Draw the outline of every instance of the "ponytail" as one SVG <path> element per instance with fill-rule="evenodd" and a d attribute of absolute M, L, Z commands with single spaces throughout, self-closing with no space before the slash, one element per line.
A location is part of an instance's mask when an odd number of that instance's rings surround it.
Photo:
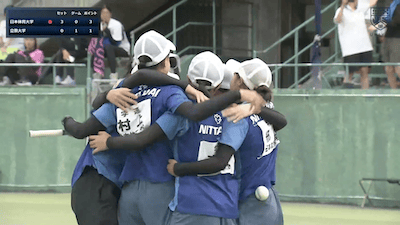
<path fill-rule="evenodd" d="M 273 93 L 271 89 L 264 85 L 261 85 L 254 89 L 255 91 L 263 97 L 265 101 L 270 102 L 272 98 L 272 95 Z"/>

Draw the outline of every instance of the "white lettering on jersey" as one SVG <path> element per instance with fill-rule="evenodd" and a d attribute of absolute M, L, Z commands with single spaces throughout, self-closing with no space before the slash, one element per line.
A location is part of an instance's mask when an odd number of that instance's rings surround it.
<path fill-rule="evenodd" d="M 279 143 L 279 141 L 276 137 L 275 135 L 275 131 L 273 130 L 273 126 L 269 124 L 267 124 L 264 120 L 260 120 L 257 124 L 259 128 L 260 128 L 262 132 L 264 148 L 262 154 L 256 159 L 259 159 L 265 156 L 270 154 L 275 148 Z"/>
<path fill-rule="evenodd" d="M 121 136 L 125 136 L 134 133 L 138 133 L 142 132 L 145 128 L 149 127 L 151 123 L 151 99 L 147 99 L 140 102 L 136 105 L 133 105 L 129 108 L 127 113 L 117 107 L 116 113 L 117 115 L 117 131 Z"/>
<path fill-rule="evenodd" d="M 205 125 L 201 124 L 199 129 L 199 133 L 207 135 L 217 135 L 221 134 L 222 130 L 222 127 L 221 126 L 217 127 L 209 125 Z"/>
<path fill-rule="evenodd" d="M 148 89 L 137 92 L 136 94 L 139 98 L 141 96 L 152 95 L 152 97 L 157 97 L 161 90 L 162 89 L 155 88 L 151 88 L 153 89 Z"/>
<path fill-rule="evenodd" d="M 217 143 L 219 142 L 215 142 L 201 141 L 200 143 L 198 157 L 198 161 L 200 161 L 211 157 L 215 155 L 217 148 Z M 234 155 L 232 155 L 227 165 L 224 169 L 219 172 L 213 174 L 201 175 L 197 175 L 200 176 L 211 176 L 221 174 L 234 174 L 235 166 L 234 168 L 235 162 Z"/>

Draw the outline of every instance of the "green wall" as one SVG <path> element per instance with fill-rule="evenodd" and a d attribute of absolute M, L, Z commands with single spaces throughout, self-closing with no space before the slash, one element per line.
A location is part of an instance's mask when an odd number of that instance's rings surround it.
<path fill-rule="evenodd" d="M 276 91 L 274 98 L 276 109 L 286 116 L 289 125 L 277 133 L 280 140 L 277 168 L 277 184 L 276 189 L 280 192 L 282 200 L 301 201 L 336 202 L 350 204 L 360 204 L 363 193 L 358 183 L 359 179 L 366 177 L 389 178 L 400 178 L 400 140 L 398 131 L 400 126 L 400 91 L 393 91 L 387 90 L 325 90 L 321 91 L 281 90 Z M 0 137 L 0 190 L 47 190 L 66 191 L 75 165 L 85 145 L 85 140 L 76 140 L 68 136 L 56 137 L 28 138 L 28 130 L 51 129 L 63 128 L 60 122 L 65 115 L 71 115 L 78 121 L 85 120 L 85 91 L 84 87 L 68 88 L 36 87 L 5 87 L 0 89 L 0 121 L 2 133 Z M 376 183 L 371 190 L 372 195 L 387 198 L 400 200 L 400 186 L 386 183 Z M 384 206 L 399 205 L 400 202 L 378 201 Z M 65 186 L 67 188 L 39 186 L 50 184 Z M 34 186 L 33 187 L 9 186 L 9 184 Z"/>
<path fill-rule="evenodd" d="M 282 90 L 275 93 L 275 103 L 276 109 L 284 114 L 288 121 L 288 125 L 283 130 L 278 132 L 278 136 L 281 141 L 277 164 L 277 174 L 278 180 L 277 189 L 285 200 L 315 200 L 329 202 L 354 203 L 360 204 L 363 193 L 358 183 L 361 178 L 395 178 L 400 179 L 400 140 L 398 131 L 400 127 L 400 122 L 398 118 L 400 111 L 400 92 L 388 90 L 372 90 L 368 91 L 354 90 L 329 90 L 308 92 L 303 90 Z M 376 183 L 371 190 L 371 194 L 380 197 L 400 200 L 400 186 L 386 183 Z M 394 204 L 400 207 L 400 202 L 385 202 L 385 206 Z M 379 94 L 369 98 L 369 94 Z"/>
<path fill-rule="evenodd" d="M 32 188 L 23 188 L 19 186 L 24 185 L 63 185 L 67 187 L 70 182 L 73 169 L 81 152 L 86 144 L 83 140 L 76 140 L 68 136 L 32 138 L 28 137 L 28 130 L 58 129 L 62 128 L 61 121 L 64 116 L 69 115 L 73 117 L 78 121 L 84 121 L 86 108 L 85 101 L 85 88 L 71 88 L 33 87 L 2 87 L 0 90 L 0 124 L 2 133 L 0 139 L 1 144 L 0 151 L 0 190 L 20 190 L 25 189 L 32 190 Z M 41 188 L 33 188 L 35 190 L 48 190 L 45 187 Z"/>

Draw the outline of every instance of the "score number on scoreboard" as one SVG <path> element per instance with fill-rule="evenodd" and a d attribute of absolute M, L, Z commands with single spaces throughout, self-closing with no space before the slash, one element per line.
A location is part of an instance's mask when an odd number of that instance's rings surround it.
<path fill-rule="evenodd" d="M 13 38 L 14 37 L 46 37 L 63 36 L 67 37 L 86 36 L 94 37 L 99 36 L 100 30 L 100 9 L 88 8 L 25 8 L 14 7 L 6 9 L 7 37 Z"/>

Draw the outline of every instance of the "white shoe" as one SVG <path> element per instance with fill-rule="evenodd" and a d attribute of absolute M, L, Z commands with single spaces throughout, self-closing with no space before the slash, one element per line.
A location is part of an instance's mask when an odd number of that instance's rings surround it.
<path fill-rule="evenodd" d="M 56 75 L 55 78 L 55 83 L 57 84 L 61 84 L 62 81 L 60 76 L 58 75 Z"/>
<path fill-rule="evenodd" d="M 70 86 L 75 86 L 76 84 L 75 80 L 70 77 L 70 75 L 68 75 L 61 83 L 61 85 Z"/>
<path fill-rule="evenodd" d="M 0 86 L 11 85 L 11 83 L 10 79 L 6 76 L 5 77 L 4 75 L 3 80 L 4 81 L 0 82 Z"/>
<path fill-rule="evenodd" d="M 96 73 L 93 74 L 93 79 L 102 79 L 102 75 L 96 72 Z"/>
<path fill-rule="evenodd" d="M 118 80 L 118 73 L 117 72 L 115 73 L 111 73 L 110 75 L 110 79 L 113 80 Z"/>
<path fill-rule="evenodd" d="M 32 83 L 30 81 L 22 80 L 18 82 L 15 83 L 19 86 L 32 86 Z"/>

